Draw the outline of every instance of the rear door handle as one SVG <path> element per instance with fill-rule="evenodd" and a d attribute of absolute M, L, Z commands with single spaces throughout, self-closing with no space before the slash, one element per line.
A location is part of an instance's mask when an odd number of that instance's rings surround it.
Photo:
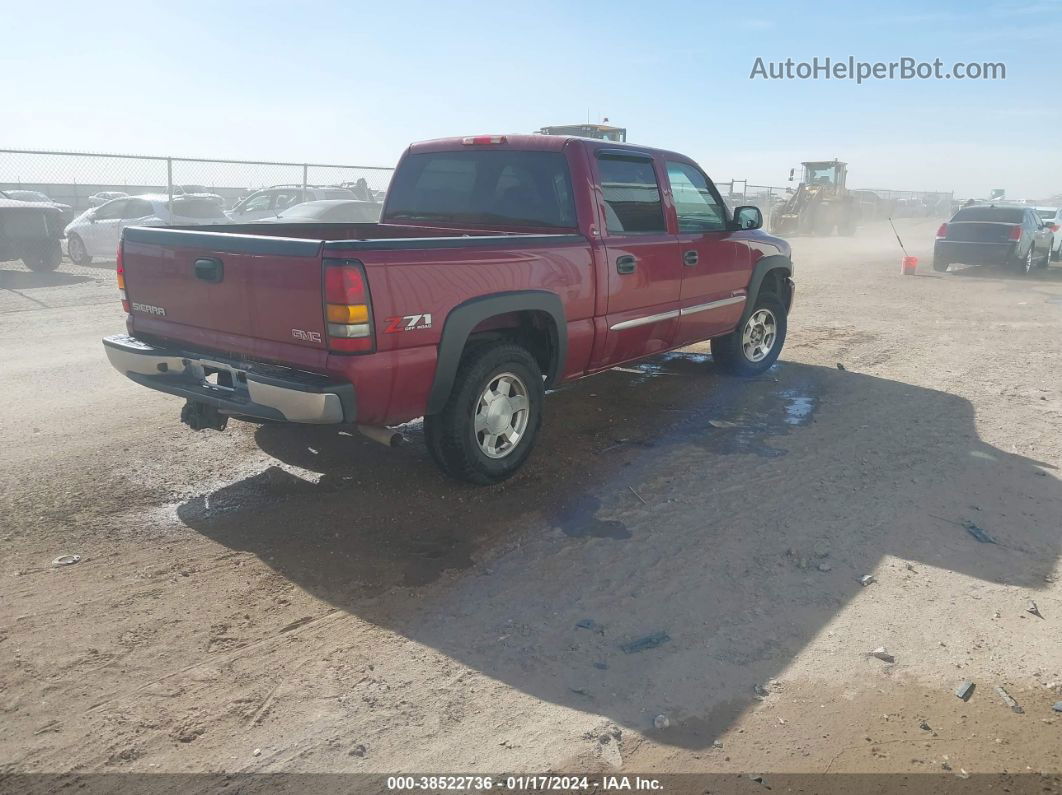
<path fill-rule="evenodd" d="M 623 274 L 628 274 L 634 272 L 637 260 L 633 255 L 622 255 L 616 259 L 616 268 L 618 273 Z"/>
<path fill-rule="evenodd" d="M 690 267 L 697 266 L 699 259 L 697 250 L 688 250 L 683 255 L 683 261 L 685 266 Z"/>
<path fill-rule="evenodd" d="M 195 277 L 208 282 L 217 283 L 223 281 L 223 264 L 221 260 L 214 258 L 197 258 L 194 263 Z"/>

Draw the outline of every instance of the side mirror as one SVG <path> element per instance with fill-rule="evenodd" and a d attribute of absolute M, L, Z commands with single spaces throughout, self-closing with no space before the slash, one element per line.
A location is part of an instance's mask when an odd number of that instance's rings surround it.
<path fill-rule="evenodd" d="M 789 173 L 788 180 L 788 181 L 792 181 L 794 180 L 795 168 L 791 168 Z"/>
<path fill-rule="evenodd" d="M 763 225 L 763 218 L 762 213 L 758 207 L 754 206 L 740 206 L 734 210 L 734 223 L 738 229 L 745 230 L 760 229 Z"/>

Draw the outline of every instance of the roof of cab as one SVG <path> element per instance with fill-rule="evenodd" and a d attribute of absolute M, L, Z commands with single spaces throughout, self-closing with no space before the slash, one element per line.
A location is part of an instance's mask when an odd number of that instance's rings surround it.
<path fill-rule="evenodd" d="M 623 150 L 628 151 L 632 154 L 658 155 L 690 161 L 689 157 L 676 152 L 628 143 L 608 141 L 601 139 L 575 136 L 538 134 L 505 134 L 503 143 L 465 144 L 466 139 L 488 136 L 466 136 L 442 138 L 413 143 L 408 148 L 408 153 L 471 149 L 478 146 L 485 148 L 542 151 L 561 151 L 568 143 L 577 142 L 594 149 Z"/>

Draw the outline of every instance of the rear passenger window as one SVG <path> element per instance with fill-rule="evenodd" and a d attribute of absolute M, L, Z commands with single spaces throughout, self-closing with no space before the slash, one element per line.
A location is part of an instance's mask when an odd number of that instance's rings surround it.
<path fill-rule="evenodd" d="M 661 233 L 666 231 L 660 191 L 651 161 L 646 158 L 615 155 L 600 155 L 598 161 L 598 166 L 606 208 L 606 225 L 609 233 Z"/>

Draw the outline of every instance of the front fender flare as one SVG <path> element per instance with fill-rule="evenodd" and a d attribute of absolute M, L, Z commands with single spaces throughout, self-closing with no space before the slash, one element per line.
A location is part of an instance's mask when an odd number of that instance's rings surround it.
<path fill-rule="evenodd" d="M 754 266 L 747 291 L 747 298 L 745 311 L 742 318 L 742 324 L 751 313 L 755 305 L 763 281 L 769 272 L 776 269 L 782 270 L 787 278 L 791 277 L 793 272 L 793 265 L 791 259 L 781 254 L 773 254 L 760 259 Z M 789 309 L 788 303 L 785 309 Z"/>

